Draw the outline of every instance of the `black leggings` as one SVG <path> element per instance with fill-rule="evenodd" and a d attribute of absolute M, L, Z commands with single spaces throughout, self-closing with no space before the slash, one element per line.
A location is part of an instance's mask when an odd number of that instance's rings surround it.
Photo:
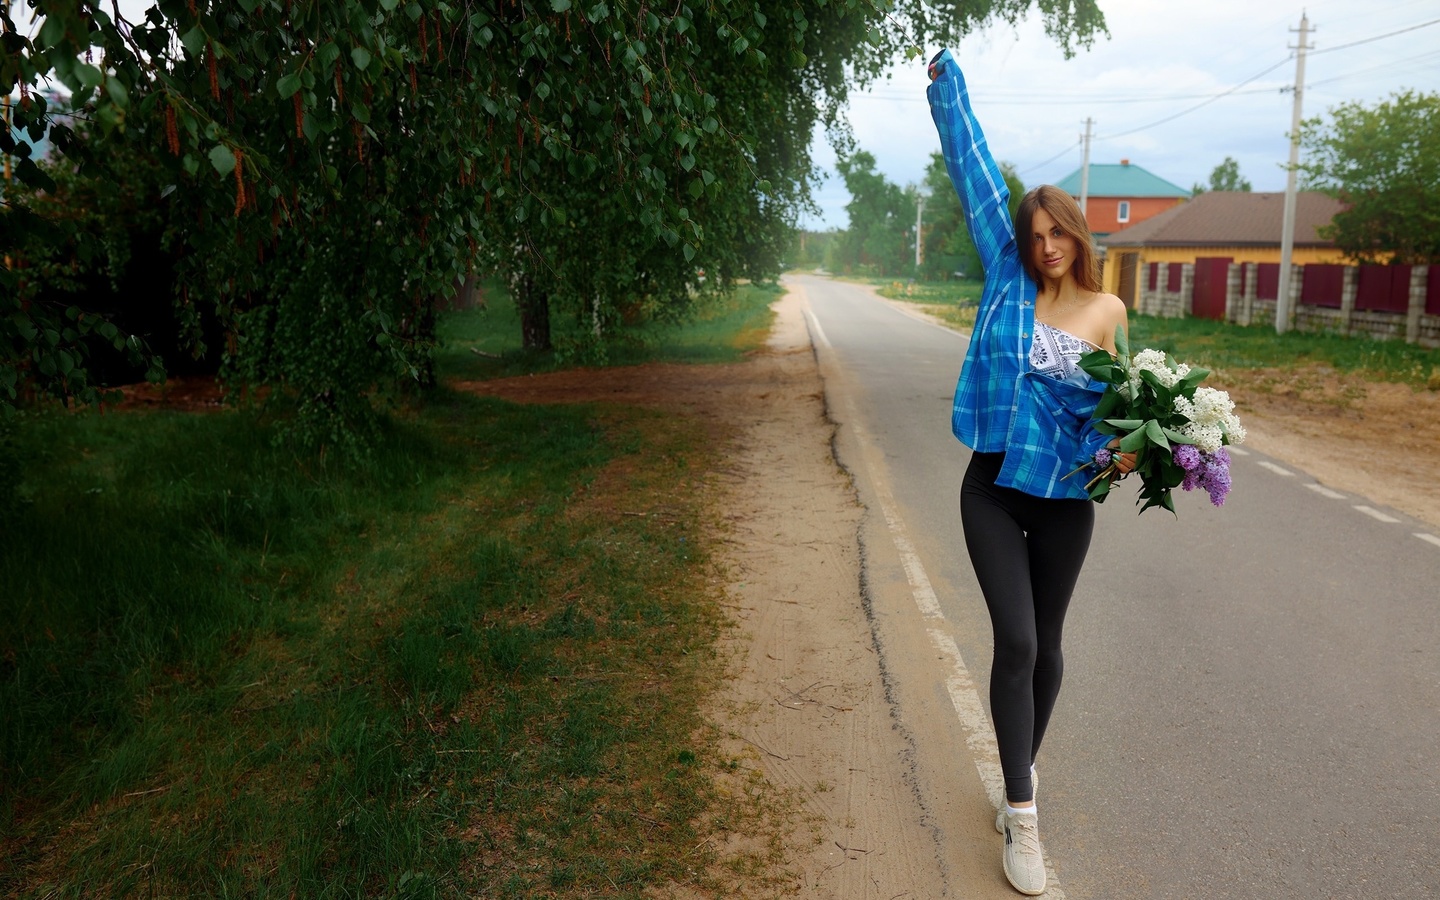
<path fill-rule="evenodd" d="M 994 484 L 1004 458 L 1004 453 L 973 453 L 962 485 L 961 514 L 967 548 L 990 614 L 994 637 L 994 659 L 990 687 L 990 699 L 1008 801 L 1017 802 L 1034 800 L 1030 772 L 1059 692 L 1063 673 L 1062 632 L 1065 614 L 1091 539 L 1095 514 L 1090 500 L 1040 498 Z"/>

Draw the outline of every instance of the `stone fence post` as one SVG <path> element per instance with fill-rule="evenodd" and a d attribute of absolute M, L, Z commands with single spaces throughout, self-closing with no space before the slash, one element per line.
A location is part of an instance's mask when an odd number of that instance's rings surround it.
<path fill-rule="evenodd" d="M 1342 271 L 1342 285 L 1339 328 L 1342 335 L 1350 335 L 1352 327 L 1352 322 L 1358 290 L 1358 266 L 1345 266 Z"/>
<path fill-rule="evenodd" d="M 1288 292 L 1288 320 L 1286 324 L 1287 330 L 1294 329 L 1298 308 L 1300 303 L 1303 285 L 1303 266 L 1292 263 L 1289 274 L 1282 272 L 1278 290 L 1284 290 Z"/>
<path fill-rule="evenodd" d="M 1415 344 L 1419 341 L 1421 317 L 1425 307 L 1429 267 L 1425 265 L 1416 265 L 1411 268 L 1405 332 L 1405 339 L 1407 343 Z"/>
<path fill-rule="evenodd" d="M 1243 264 L 1239 265 L 1232 262 L 1227 267 L 1225 303 L 1225 321 L 1232 323 L 1244 324 L 1249 325 L 1248 321 L 1241 321 L 1241 310 L 1240 306 L 1242 302 L 1240 286 L 1243 269 Z"/>

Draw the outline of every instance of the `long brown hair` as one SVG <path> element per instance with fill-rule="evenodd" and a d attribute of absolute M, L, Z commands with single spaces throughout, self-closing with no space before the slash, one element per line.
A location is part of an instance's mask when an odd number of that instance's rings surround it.
<path fill-rule="evenodd" d="M 1015 229 L 1022 263 L 1027 273 L 1038 286 L 1043 283 L 1034 259 L 1034 248 L 1031 240 L 1033 233 L 1033 219 L 1037 209 L 1044 209 L 1054 220 L 1062 232 L 1076 241 L 1077 258 L 1072 268 L 1078 286 L 1085 291 L 1096 292 L 1101 290 L 1099 263 L 1088 224 L 1077 202 L 1066 192 L 1052 185 L 1042 185 L 1028 192 L 1021 201 L 1015 214 Z"/>

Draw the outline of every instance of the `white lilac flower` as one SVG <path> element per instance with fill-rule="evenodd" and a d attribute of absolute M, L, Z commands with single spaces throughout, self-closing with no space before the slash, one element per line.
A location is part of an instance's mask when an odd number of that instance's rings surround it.
<path fill-rule="evenodd" d="M 1227 392 L 1207 387 L 1200 387 L 1195 390 L 1193 405 L 1194 413 L 1190 418 L 1199 423 L 1207 425 L 1220 425 L 1229 417 L 1233 418 L 1234 405 Z"/>
<path fill-rule="evenodd" d="M 1194 405 L 1190 399 L 1183 396 L 1176 396 L 1173 402 L 1173 408 L 1175 412 L 1191 422 L 1195 422 L 1198 418 L 1197 411 Z"/>
<path fill-rule="evenodd" d="M 1205 453 L 1214 453 L 1222 446 L 1224 439 L 1224 433 L 1218 424 L 1210 425 L 1201 424 L 1193 421 L 1174 430 L 1179 433 Z"/>
<path fill-rule="evenodd" d="M 1159 382 L 1167 388 L 1172 387 L 1189 373 L 1191 367 L 1182 363 L 1177 364 L 1170 361 L 1164 352 L 1151 349 L 1145 349 L 1136 354 L 1131 363 L 1129 374 L 1129 387 L 1132 395 L 1139 391 L 1141 380 L 1140 371 L 1151 371 Z"/>
<path fill-rule="evenodd" d="M 1229 444 L 1238 444 L 1243 443 L 1247 435 L 1246 429 L 1242 426 L 1237 416 L 1230 414 L 1225 417 L 1222 421 L 1222 426 Z"/>

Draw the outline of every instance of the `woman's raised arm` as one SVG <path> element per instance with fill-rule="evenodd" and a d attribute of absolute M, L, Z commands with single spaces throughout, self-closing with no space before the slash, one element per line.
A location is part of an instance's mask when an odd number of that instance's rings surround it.
<path fill-rule="evenodd" d="M 998 166 L 990 152 L 984 135 L 971 107 L 967 89 L 960 69 L 948 50 L 942 50 L 930 63 L 931 82 L 927 94 L 933 118 L 939 132 L 943 157 L 950 177 L 960 199 L 970 233 L 985 269 L 992 272 L 1001 255 L 1014 246 L 1014 228 L 1008 208 L 1009 191 Z"/>

